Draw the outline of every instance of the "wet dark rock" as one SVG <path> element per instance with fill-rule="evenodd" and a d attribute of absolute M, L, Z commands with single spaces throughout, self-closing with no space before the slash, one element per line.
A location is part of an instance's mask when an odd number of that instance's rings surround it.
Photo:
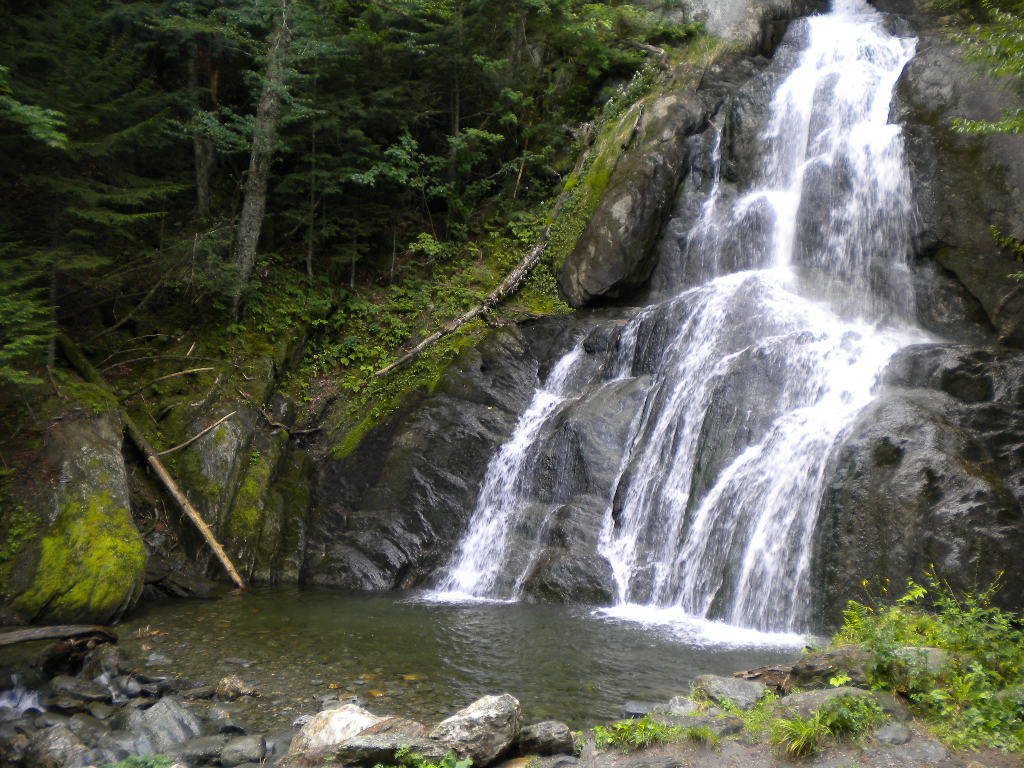
<path fill-rule="evenodd" d="M 542 756 L 573 753 L 575 743 L 572 732 L 566 724 L 556 721 L 544 721 L 523 727 L 517 740 L 517 748 L 519 753 L 525 755 L 537 755 Z"/>
<path fill-rule="evenodd" d="M 430 731 L 429 736 L 449 746 L 459 757 L 472 759 L 476 766 L 487 766 L 509 749 L 519 734 L 522 709 L 518 700 L 509 694 L 484 696 L 444 720 Z"/>
<path fill-rule="evenodd" d="M 82 742 L 88 745 L 95 745 L 100 737 L 109 731 L 110 727 L 106 724 L 90 715 L 82 713 L 77 713 L 69 719 L 67 726 Z"/>
<path fill-rule="evenodd" d="M 830 686 L 830 678 L 843 674 L 849 677 L 849 683 L 853 686 L 867 686 L 866 666 L 871 656 L 868 650 L 858 645 L 841 645 L 801 655 L 790 670 L 790 684 L 798 688 L 814 688 Z"/>
<path fill-rule="evenodd" d="M 1024 416 L 1019 405 L 1024 399 L 1024 354 L 952 345 L 919 345 L 906 348 L 893 358 L 883 375 L 885 390 L 856 418 L 833 457 L 819 517 L 816 583 L 822 584 L 822 612 L 825 623 L 838 624 L 847 600 L 858 598 L 862 578 L 889 578 L 895 585 L 917 578 L 933 564 L 954 589 L 970 590 L 1005 571 L 1003 588 L 995 597 L 1002 607 L 1019 610 L 1024 599 L 1024 572 L 1015 566 L 1024 543 Z"/>
<path fill-rule="evenodd" d="M 692 695 L 702 697 L 721 705 L 730 703 L 744 710 L 753 708 L 767 693 L 767 689 L 762 683 L 712 675 L 701 675 L 695 679 L 692 689 Z"/>
<path fill-rule="evenodd" d="M 220 764 L 226 768 L 233 768 L 244 763 L 258 763 L 263 760 L 266 753 L 266 742 L 263 736 L 255 735 L 251 736 L 244 736 L 233 739 L 226 744 L 220 754 Z"/>
<path fill-rule="evenodd" d="M 88 707 L 88 712 L 94 717 L 100 720 L 106 720 L 112 717 L 116 710 L 116 708 L 110 705 L 100 702 L 93 702 Z"/>
<path fill-rule="evenodd" d="M 147 709 L 134 711 L 129 717 L 128 723 L 131 730 L 144 733 L 148 736 L 156 750 L 163 751 L 170 747 L 200 735 L 202 731 L 200 722 L 196 715 L 172 697 L 164 697 Z"/>
<path fill-rule="evenodd" d="M 64 675 L 58 675 L 50 681 L 50 687 L 56 695 L 78 699 L 80 701 L 109 701 L 111 697 L 111 692 L 103 686 L 90 680 Z"/>
<path fill-rule="evenodd" d="M 216 693 L 216 686 L 204 685 L 194 687 L 186 688 L 180 691 L 181 697 L 186 700 L 207 699 L 213 698 Z"/>
<path fill-rule="evenodd" d="M 244 698 L 234 702 L 213 702 L 206 709 L 206 719 L 210 722 L 211 726 L 219 732 L 227 733 L 245 730 L 238 720 L 238 716 L 245 713 L 248 709 L 249 700 Z"/>
<path fill-rule="evenodd" d="M 197 764 L 214 763 L 219 757 L 224 746 L 231 740 L 230 736 L 223 734 L 215 734 L 191 739 L 175 746 L 168 754 L 172 759 L 193 765 Z"/>
<path fill-rule="evenodd" d="M 662 705 L 658 702 L 654 702 L 631 700 L 625 703 L 623 707 L 623 715 L 628 718 L 639 718 L 658 709 Z"/>
<path fill-rule="evenodd" d="M 103 643 L 98 645 L 90 651 L 86 658 L 81 671 L 81 677 L 91 680 L 95 680 L 103 676 L 110 680 L 129 669 L 117 645 L 110 643 Z"/>
<path fill-rule="evenodd" d="M 85 746 L 70 729 L 62 725 L 58 725 L 38 731 L 32 735 L 26 747 L 22 761 L 24 768 L 73 768 L 84 765 Z"/>
<path fill-rule="evenodd" d="M 921 253 L 955 276 L 982 309 L 1000 340 L 1015 347 L 1024 344 L 1024 289 L 1006 275 L 1019 270 L 1011 254 L 997 246 L 988 228 L 997 225 L 1007 236 L 1024 237 L 1024 198 L 1018 193 L 1024 186 L 1024 135 L 960 135 L 952 129 L 953 118 L 995 119 L 1003 109 L 1017 107 L 1011 94 L 995 79 L 981 76 L 977 67 L 964 61 L 962 50 L 932 16 L 909 9 L 918 39 L 917 54 L 905 69 L 899 84 L 893 114 L 904 125 L 917 205 L 921 215 Z M 979 328 L 973 307 L 963 306 L 967 313 L 948 317 L 943 325 L 954 333 L 949 337 L 962 340 L 960 329 Z M 935 325 L 928 320 L 935 291 L 929 291 L 918 300 L 926 327 Z M 956 310 L 956 302 L 945 308 Z"/>
<path fill-rule="evenodd" d="M 895 745 L 901 745 L 910 741 L 912 734 L 908 727 L 900 723 L 893 722 L 885 725 L 875 731 L 875 738 L 884 743 Z"/>
<path fill-rule="evenodd" d="M 110 732 L 100 737 L 98 744 L 100 748 L 125 755 L 136 755 L 151 754 L 156 750 L 149 733 L 124 730 Z"/>

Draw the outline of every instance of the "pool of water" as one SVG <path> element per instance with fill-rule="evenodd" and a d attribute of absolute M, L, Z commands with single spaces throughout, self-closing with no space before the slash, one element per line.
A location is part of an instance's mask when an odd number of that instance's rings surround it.
<path fill-rule="evenodd" d="M 232 672 L 260 688 L 264 695 L 253 703 L 243 719 L 253 728 L 266 729 L 289 725 L 296 715 L 318 711 L 317 697 L 332 694 L 361 696 L 368 708 L 380 714 L 398 714 L 431 723 L 482 695 L 508 691 L 521 700 L 527 719 L 558 718 L 577 728 L 620 717 L 626 700 L 663 700 L 688 691 L 690 680 L 702 673 L 730 674 L 737 670 L 793 659 L 798 638 L 738 634 L 720 626 L 710 632 L 684 627 L 664 616 L 630 616 L 628 611 L 608 615 L 577 607 L 479 602 L 438 602 L 415 594 L 379 595 L 293 588 L 253 589 L 210 601 L 172 601 L 148 604 L 121 625 L 121 647 L 137 662 L 159 653 L 171 661 L 147 666 L 211 683 Z"/>

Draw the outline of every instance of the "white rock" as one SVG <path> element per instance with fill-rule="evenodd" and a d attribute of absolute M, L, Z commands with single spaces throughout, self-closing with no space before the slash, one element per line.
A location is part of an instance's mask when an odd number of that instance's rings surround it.
<path fill-rule="evenodd" d="M 354 704 L 346 704 L 336 708 L 324 710 L 315 715 L 294 737 L 289 748 L 289 754 L 321 751 L 335 746 L 384 719 Z"/>

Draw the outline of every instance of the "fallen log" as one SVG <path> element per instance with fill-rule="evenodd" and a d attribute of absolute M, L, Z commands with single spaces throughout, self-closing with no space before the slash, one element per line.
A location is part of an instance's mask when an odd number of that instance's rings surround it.
<path fill-rule="evenodd" d="M 161 460 L 158 453 L 150 444 L 143 433 L 125 410 L 120 408 L 129 437 L 141 453 L 145 456 L 148 463 L 166 489 L 197 528 L 232 580 L 240 588 L 245 588 L 245 584 L 230 559 L 201 515 L 195 508 L 170 474 Z M 64 355 L 83 378 L 92 383 L 108 389 L 107 383 L 89 362 L 71 339 L 64 334 L 58 334 L 57 341 Z"/>
<path fill-rule="evenodd" d="M 0 633 L 0 646 L 7 646 L 27 642 L 58 639 L 63 640 L 86 637 L 95 637 L 104 641 L 116 643 L 118 639 L 117 634 L 109 627 L 94 625 L 52 625 L 32 627 Z"/>

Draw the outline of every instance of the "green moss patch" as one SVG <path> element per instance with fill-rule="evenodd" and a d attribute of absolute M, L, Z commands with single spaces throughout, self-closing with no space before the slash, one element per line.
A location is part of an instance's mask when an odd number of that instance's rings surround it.
<path fill-rule="evenodd" d="M 41 542 L 40 553 L 33 586 L 17 598 L 13 607 L 22 615 L 33 620 L 44 619 L 72 622 L 106 622 L 115 618 L 134 603 L 141 592 L 146 561 L 145 548 L 127 510 L 114 504 L 107 491 L 91 496 L 85 503 L 69 503 L 63 508 L 57 521 Z"/>

